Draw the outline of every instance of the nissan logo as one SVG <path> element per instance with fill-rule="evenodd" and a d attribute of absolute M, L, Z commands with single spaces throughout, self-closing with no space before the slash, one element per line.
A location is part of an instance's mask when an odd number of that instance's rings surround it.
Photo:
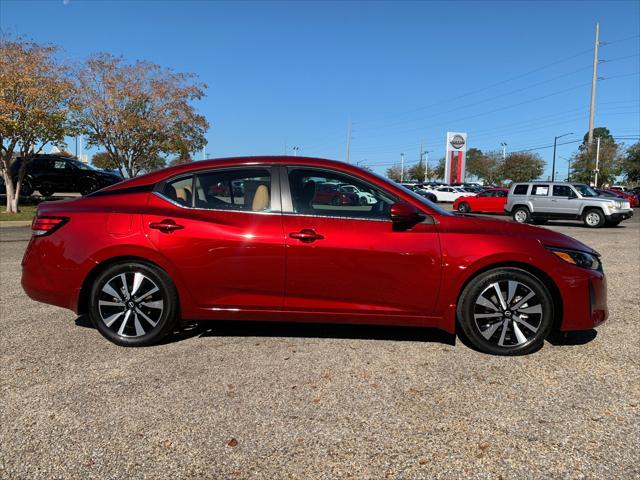
<path fill-rule="evenodd" d="M 451 146 L 455 148 L 455 149 L 459 149 L 463 147 L 465 145 L 465 141 L 463 137 L 461 135 L 457 134 L 451 138 L 450 142 Z"/>

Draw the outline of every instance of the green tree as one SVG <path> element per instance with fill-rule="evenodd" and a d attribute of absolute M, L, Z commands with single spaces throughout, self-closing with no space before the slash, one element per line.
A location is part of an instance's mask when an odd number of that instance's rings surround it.
<path fill-rule="evenodd" d="M 422 160 L 412 166 L 408 169 L 407 174 L 408 179 L 414 180 L 420 182 L 424 181 L 427 172 L 426 171 L 425 163 Z"/>
<path fill-rule="evenodd" d="M 113 170 L 117 169 L 117 165 L 112 159 L 110 155 L 106 152 L 102 151 L 95 154 L 92 158 L 91 162 L 94 167 L 101 169 Z"/>
<path fill-rule="evenodd" d="M 636 183 L 640 182 L 640 141 L 627 148 L 626 157 L 622 161 L 622 172 L 627 182 Z"/>
<path fill-rule="evenodd" d="M 396 164 L 386 170 L 386 176 L 390 179 L 397 182 L 400 182 L 402 177 L 402 170 L 400 165 Z M 406 174 L 408 173 L 406 167 L 404 173 L 405 173 L 404 177 L 406 178 Z"/>
<path fill-rule="evenodd" d="M 545 163 L 538 153 L 524 152 L 513 152 L 506 156 L 505 160 L 500 167 L 502 181 L 509 180 L 512 182 L 521 182 L 534 180 L 542 175 Z"/>
<path fill-rule="evenodd" d="M 471 175 L 476 177 L 487 184 L 497 184 L 502 183 L 502 160 L 501 153 L 497 152 L 491 152 L 483 153 L 480 149 L 472 148 L 467 152 L 466 167 L 466 172 Z"/>
<path fill-rule="evenodd" d="M 595 127 L 593 133 L 594 143 L 596 138 L 601 138 L 601 141 L 606 139 L 613 142 L 614 139 L 610 132 L 608 128 L 604 127 Z M 583 138 L 583 146 L 586 147 L 588 142 L 588 132 L 586 132 Z"/>
<path fill-rule="evenodd" d="M 442 180 L 444 179 L 445 171 L 445 158 L 440 158 L 437 165 L 434 169 L 429 169 L 429 178 L 432 179 Z"/>
<path fill-rule="evenodd" d="M 208 123 L 202 115 L 197 114 L 192 104 L 203 97 L 206 85 L 194 82 L 194 75 L 176 73 L 149 62 L 139 61 L 132 64 L 125 63 L 122 58 L 106 54 L 99 54 L 89 58 L 77 74 L 78 84 L 78 94 L 76 99 L 75 120 L 86 135 L 88 146 L 102 146 L 122 175 L 125 171 L 130 177 L 159 168 L 165 164 L 163 157 L 201 149 L 207 143 L 204 134 L 208 128 Z"/>
<path fill-rule="evenodd" d="M 173 166 L 185 164 L 193 162 L 193 160 L 189 154 L 189 152 L 182 152 L 179 156 L 173 159 L 169 162 L 169 166 Z"/>
<path fill-rule="evenodd" d="M 598 186 L 615 182 L 615 178 L 621 173 L 623 164 L 623 157 L 620 151 L 620 147 L 616 143 L 611 136 L 607 137 L 601 137 L 599 158 L 598 165 Z M 588 149 L 586 143 L 579 147 L 579 150 L 572 156 L 571 173 L 572 180 L 590 184 L 595 182 L 595 173 L 597 148 L 595 147 Z"/>
<path fill-rule="evenodd" d="M 69 69 L 55 61 L 55 56 L 58 51 L 57 47 L 29 42 L 21 38 L 11 39 L 0 35 L 0 174 L 4 179 L 6 190 L 6 212 L 17 213 L 19 209 L 19 199 L 27 164 L 36 155 L 42 153 L 46 145 L 63 146 L 65 136 L 74 134 L 68 115 L 70 103 L 73 93 L 73 84 L 69 79 Z M 23 158 L 15 183 L 11 172 L 11 166 L 18 156 Z"/>

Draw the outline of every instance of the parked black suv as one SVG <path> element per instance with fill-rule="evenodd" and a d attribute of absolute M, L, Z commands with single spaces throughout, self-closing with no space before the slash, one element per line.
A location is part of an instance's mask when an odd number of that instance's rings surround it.
<path fill-rule="evenodd" d="M 113 184 L 123 180 L 120 176 L 114 173 L 99 170 L 74 158 L 56 155 L 39 155 L 27 162 L 26 171 L 21 190 L 22 195 L 29 196 L 36 190 L 43 196 L 48 197 L 57 192 L 78 192 L 85 195 L 99 189 Z M 11 167 L 11 175 L 16 181 L 23 159 L 18 157 Z"/>

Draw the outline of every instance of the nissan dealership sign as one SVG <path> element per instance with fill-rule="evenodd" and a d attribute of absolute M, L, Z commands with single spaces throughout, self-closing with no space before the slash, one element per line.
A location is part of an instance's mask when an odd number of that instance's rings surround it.
<path fill-rule="evenodd" d="M 467 134 L 460 132 L 448 132 L 446 142 L 445 171 L 445 182 L 450 184 L 455 183 L 461 183 L 465 181 L 466 154 Z"/>

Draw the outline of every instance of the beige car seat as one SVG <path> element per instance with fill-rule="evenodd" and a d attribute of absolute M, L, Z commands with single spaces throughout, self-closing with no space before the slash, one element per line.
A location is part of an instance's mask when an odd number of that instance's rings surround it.
<path fill-rule="evenodd" d="M 269 188 L 265 185 L 259 185 L 256 190 L 253 198 L 252 205 L 252 211 L 264 211 L 269 209 L 270 202 L 269 193 Z"/>

